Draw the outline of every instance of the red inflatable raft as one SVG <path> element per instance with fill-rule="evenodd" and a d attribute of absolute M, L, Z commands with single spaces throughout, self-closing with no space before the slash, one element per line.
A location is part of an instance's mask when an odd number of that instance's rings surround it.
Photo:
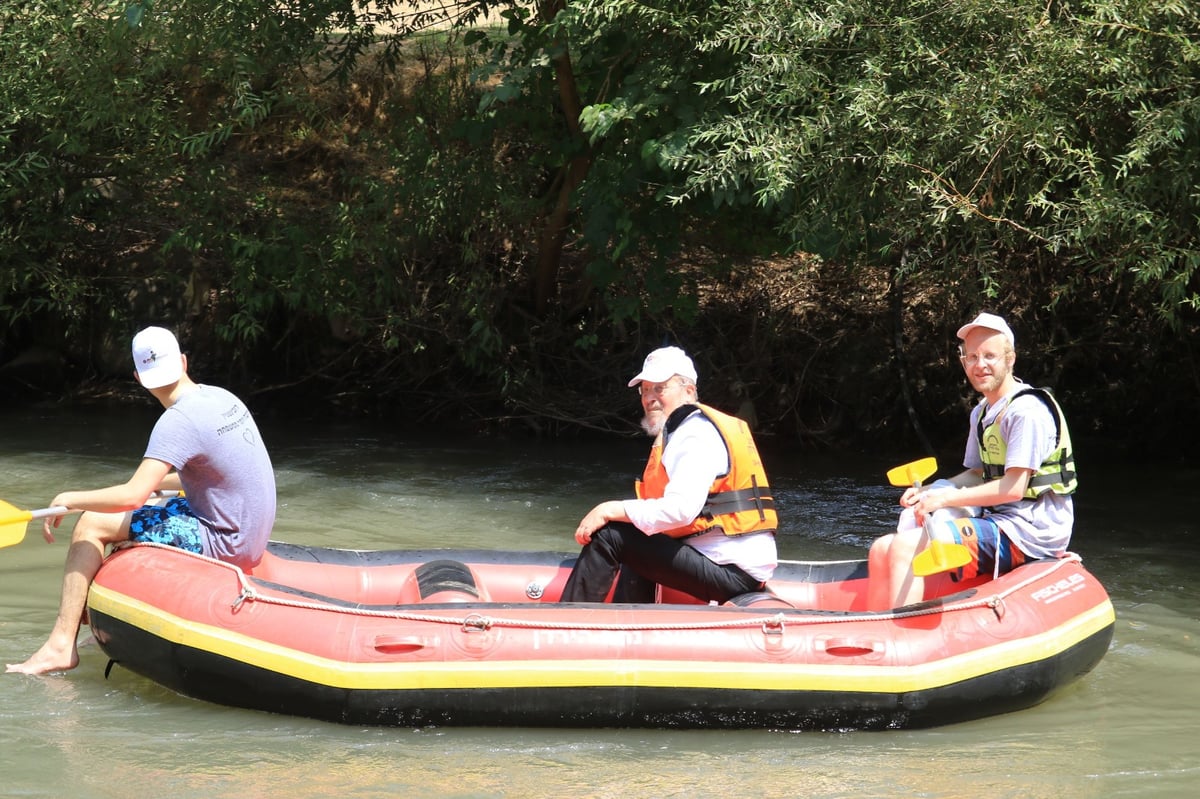
<path fill-rule="evenodd" d="M 1030 563 L 999 579 L 956 584 L 943 575 L 928 580 L 927 601 L 887 613 L 865 612 L 865 562 L 783 562 L 765 592 L 714 607 L 667 591 L 655 605 L 556 603 L 574 556 L 500 551 L 350 551 L 274 543 L 253 573 L 174 549 L 141 545 L 116 552 L 103 564 L 89 596 L 89 621 L 98 642 L 113 662 L 185 695 L 222 704 L 354 724 L 670 727 L 676 728 L 881 729 L 939 725 L 1031 707 L 1095 667 L 1110 646 L 1115 612 L 1104 589 L 1075 556 Z"/>

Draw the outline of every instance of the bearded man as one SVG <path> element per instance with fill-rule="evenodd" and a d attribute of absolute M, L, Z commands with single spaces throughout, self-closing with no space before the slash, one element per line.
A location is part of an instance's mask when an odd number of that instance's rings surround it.
<path fill-rule="evenodd" d="M 627 385 L 637 388 L 644 414 L 642 428 L 655 440 L 641 479 L 635 483 L 636 498 L 601 502 L 585 515 L 575 531 L 575 539 L 583 548 L 562 592 L 562 602 L 603 602 L 611 594 L 614 602 L 654 602 L 656 585 L 668 586 L 707 602 L 723 603 L 740 594 L 761 591 L 777 565 L 775 534 L 778 524 L 774 500 L 749 426 L 742 420 L 698 402 L 697 373 L 692 360 L 679 347 L 663 347 L 648 354 L 641 370 Z"/>

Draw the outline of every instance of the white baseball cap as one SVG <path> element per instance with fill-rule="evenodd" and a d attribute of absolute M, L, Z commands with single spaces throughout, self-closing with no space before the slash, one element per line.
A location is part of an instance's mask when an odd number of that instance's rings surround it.
<path fill-rule="evenodd" d="M 176 382 L 182 377 L 183 369 L 180 347 L 174 334 L 164 328 L 153 326 L 144 329 L 135 335 L 132 342 L 132 354 L 136 370 L 144 387 L 148 389 L 160 388 Z"/>
<path fill-rule="evenodd" d="M 985 312 L 979 314 L 970 322 L 960 328 L 957 332 L 957 338 L 964 340 L 974 328 L 983 328 L 1003 334 L 1008 341 L 1010 346 L 1015 347 L 1015 337 L 1010 327 L 1003 318 L 997 315 Z"/>
<path fill-rule="evenodd" d="M 628 386 L 632 387 L 643 381 L 654 383 L 662 383 L 677 375 L 687 378 L 694 383 L 697 381 L 697 373 L 692 361 L 683 350 L 677 347 L 664 347 L 652 351 L 645 359 L 641 372 L 628 382 Z"/>

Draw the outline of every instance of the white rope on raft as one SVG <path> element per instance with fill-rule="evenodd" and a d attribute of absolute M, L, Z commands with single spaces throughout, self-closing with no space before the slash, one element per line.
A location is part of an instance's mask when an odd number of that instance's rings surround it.
<path fill-rule="evenodd" d="M 990 607 L 1000 619 L 1004 614 L 1004 600 L 1051 573 L 1082 559 L 1074 553 L 1067 553 L 1052 564 L 1047 571 L 1040 571 L 1001 592 L 952 604 L 881 612 L 842 613 L 823 615 L 795 615 L 782 613 L 744 618 L 683 623 L 607 623 L 535 621 L 490 616 L 476 612 L 463 616 L 448 616 L 395 609 L 378 609 L 342 606 L 323 602 L 305 601 L 263 594 L 256 590 L 240 567 L 163 544 L 145 542 L 130 545 L 140 547 L 157 547 L 206 561 L 224 568 L 234 574 L 240 588 L 230 607 L 236 612 L 244 603 L 251 602 L 323 612 L 421 622 L 484 630 L 494 627 L 570 630 L 608 631 L 696 630 L 762 627 L 766 630 L 779 630 L 789 625 L 806 625 L 904 619 Z"/>

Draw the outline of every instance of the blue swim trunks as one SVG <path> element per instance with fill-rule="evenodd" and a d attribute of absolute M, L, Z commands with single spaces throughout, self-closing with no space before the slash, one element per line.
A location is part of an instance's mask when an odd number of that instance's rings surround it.
<path fill-rule="evenodd" d="M 157 543 L 174 547 L 198 554 L 203 554 L 200 520 L 192 513 L 186 497 L 174 497 L 162 505 L 146 505 L 132 512 L 130 526 L 130 540 L 139 543 Z"/>

